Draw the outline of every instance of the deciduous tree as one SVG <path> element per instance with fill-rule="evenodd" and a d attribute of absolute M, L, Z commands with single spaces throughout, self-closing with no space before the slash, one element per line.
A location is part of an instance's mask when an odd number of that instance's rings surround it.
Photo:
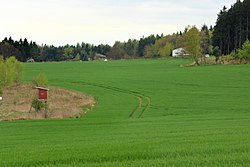
<path fill-rule="evenodd" d="M 194 26 L 192 26 L 187 32 L 185 35 L 185 48 L 193 59 L 198 66 L 199 64 L 199 58 L 201 54 L 201 38 L 199 30 Z"/>

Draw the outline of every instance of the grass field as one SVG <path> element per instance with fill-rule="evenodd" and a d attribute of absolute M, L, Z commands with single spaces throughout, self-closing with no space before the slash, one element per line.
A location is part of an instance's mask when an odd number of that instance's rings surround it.
<path fill-rule="evenodd" d="M 0 122 L 0 166 L 44 166 L 48 167 L 61 166 L 107 166 L 144 166 L 179 166 L 250 166 L 250 65 L 215 65 L 187 68 L 180 68 L 180 64 L 188 64 L 189 60 L 131 60 L 127 61 L 91 62 L 73 62 L 25 64 L 24 82 L 28 82 L 40 72 L 44 72 L 48 77 L 50 85 L 81 91 L 93 96 L 99 101 L 94 111 L 79 119 L 47 120 Z"/>

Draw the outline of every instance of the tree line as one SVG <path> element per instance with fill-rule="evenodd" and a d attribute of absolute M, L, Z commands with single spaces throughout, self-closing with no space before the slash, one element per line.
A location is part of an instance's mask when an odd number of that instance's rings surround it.
<path fill-rule="evenodd" d="M 187 44 L 184 42 L 189 39 L 187 39 L 187 34 L 190 29 L 195 28 L 191 26 L 187 26 L 183 32 L 182 31 L 175 33 L 171 35 L 151 35 L 147 37 L 142 37 L 140 40 L 130 39 L 126 42 L 121 42 L 117 41 L 111 49 L 109 53 L 109 57 L 118 58 L 116 59 L 122 58 L 146 57 L 144 58 L 152 57 L 167 57 L 172 55 L 172 51 L 177 48 L 187 48 Z M 201 29 L 199 30 L 195 27 L 198 31 L 197 32 L 200 39 L 198 42 L 201 48 L 200 50 L 202 55 L 208 54 L 212 54 L 213 50 L 211 38 L 212 36 L 212 32 L 213 28 L 210 26 L 209 28 L 207 25 L 203 25 Z M 191 42 L 193 37 L 194 36 L 189 36 Z"/>
<path fill-rule="evenodd" d="M 143 37 L 138 40 L 134 39 L 130 39 L 124 42 L 116 41 L 112 47 L 108 45 L 101 44 L 97 46 L 92 45 L 84 42 L 80 44 L 74 45 L 69 45 L 61 46 L 57 47 L 52 45 L 37 45 L 36 42 L 31 41 L 29 42 L 26 38 L 23 40 L 14 41 L 11 37 L 3 39 L 0 43 L 0 55 L 2 55 L 4 59 L 14 55 L 18 60 L 24 62 L 31 58 L 37 61 L 49 61 L 86 60 L 89 58 L 94 58 L 96 54 L 101 54 L 106 56 L 111 59 L 137 58 L 146 57 L 144 58 L 153 57 L 162 57 L 171 56 L 172 50 L 180 47 L 184 47 L 184 37 L 190 27 L 188 27 L 182 32 L 178 32 L 171 35 L 151 35 L 147 37 Z M 208 28 L 205 24 L 200 30 L 202 39 L 201 41 L 204 54 L 210 53 L 212 46 L 211 39 L 212 27 Z"/>
<path fill-rule="evenodd" d="M 112 46 L 101 44 L 97 46 L 92 45 L 84 42 L 80 44 L 74 45 L 69 45 L 61 46 L 57 47 L 52 45 L 37 45 L 36 42 L 30 41 L 29 43 L 26 38 L 23 40 L 14 41 L 11 37 L 3 39 L 0 43 L 0 55 L 2 55 L 4 59 L 14 55 L 18 60 L 24 62 L 31 58 L 32 58 L 36 61 L 53 61 L 82 60 L 86 60 L 89 58 L 94 58 L 96 54 L 106 55 L 108 58 L 113 59 L 145 58 L 154 57 L 164 57 L 171 56 L 173 49 L 183 47 L 181 48 L 185 48 L 185 35 L 191 27 L 187 26 L 183 32 L 182 31 L 174 33 L 171 35 L 149 35 L 149 36 L 140 38 L 139 40 L 135 39 L 130 39 L 124 42 L 116 41 L 114 45 Z M 199 30 L 199 34 L 201 38 L 201 44 L 202 54 L 212 54 L 213 50 L 211 38 L 213 29 L 212 27 L 208 28 L 209 27 L 205 25 Z"/>
<path fill-rule="evenodd" d="M 158 57 L 164 57 L 171 56 L 173 49 L 178 48 L 185 48 L 188 52 L 192 53 L 192 47 L 196 47 L 195 56 L 201 56 L 208 54 L 216 56 L 216 60 L 222 55 L 227 55 L 233 52 L 236 53 L 242 46 L 245 41 L 249 39 L 250 35 L 249 27 L 250 7 L 250 0 L 246 0 L 242 1 L 238 0 L 232 5 L 230 9 L 223 8 L 218 15 L 217 21 L 214 27 L 210 26 L 204 25 L 199 30 L 195 27 L 187 26 L 183 32 L 182 31 L 168 35 L 152 35 L 138 39 L 130 39 L 123 42 L 117 40 L 113 46 L 101 44 L 97 46 L 83 42 L 83 43 L 75 45 L 67 45 L 58 47 L 51 45 L 38 45 L 34 42 L 30 41 L 29 43 L 27 39 L 15 41 L 10 37 L 5 39 L 0 42 L 0 55 L 2 55 L 4 59 L 14 55 L 20 61 L 27 61 L 27 59 L 32 58 L 36 61 L 56 61 L 79 60 L 86 60 L 89 58 L 94 58 L 96 54 L 102 54 L 107 56 L 108 58 L 113 59 Z M 199 41 L 195 41 L 196 46 L 189 47 L 189 43 L 194 43 L 194 38 Z M 236 58 L 237 54 L 235 54 Z"/>
<path fill-rule="evenodd" d="M 102 54 L 106 55 L 110 50 L 111 47 L 108 45 L 103 45 L 103 44 L 96 46 L 86 43 L 80 43 L 82 44 L 77 43 L 77 45 L 69 45 L 61 46 L 57 47 L 52 45 L 37 45 L 36 42 L 29 41 L 25 38 L 24 40 L 21 39 L 17 41 L 14 41 L 11 37 L 7 38 L 7 37 L 1 42 L 0 43 L 0 55 L 5 59 L 9 57 L 14 56 L 20 61 L 24 62 L 31 58 L 38 62 L 41 61 L 56 61 L 77 60 L 85 60 L 89 57 L 93 56 L 96 53 Z"/>

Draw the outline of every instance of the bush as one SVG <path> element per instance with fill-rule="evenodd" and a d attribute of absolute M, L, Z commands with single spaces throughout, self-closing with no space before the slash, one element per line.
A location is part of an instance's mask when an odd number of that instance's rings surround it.
<path fill-rule="evenodd" d="M 215 48 L 214 46 L 212 53 L 213 53 L 213 57 L 214 55 L 216 59 L 216 63 L 219 59 L 219 57 L 221 54 L 220 50 L 218 46 L 217 46 Z"/>
<path fill-rule="evenodd" d="M 232 60 L 236 60 L 239 59 L 238 52 L 238 50 L 236 51 L 231 52 L 230 56 L 234 59 Z"/>
<path fill-rule="evenodd" d="M 38 99 L 33 99 L 32 103 L 32 107 L 36 109 L 38 110 L 36 111 L 39 111 L 46 106 L 45 105 L 43 102 L 36 100 Z"/>
<path fill-rule="evenodd" d="M 225 58 L 226 61 L 229 62 L 235 59 L 235 53 L 232 52 L 230 55 L 226 55 Z"/>
<path fill-rule="evenodd" d="M 0 57 L 0 86 L 6 86 L 13 83 L 14 82 L 18 82 L 20 80 L 23 68 L 21 63 L 17 61 L 15 57 L 10 57 L 6 60 L 4 62 L 3 58 Z"/>
<path fill-rule="evenodd" d="M 250 60 L 250 42 L 247 40 L 243 45 L 242 49 L 239 49 L 239 51 L 238 56 L 240 60 Z"/>
<path fill-rule="evenodd" d="M 33 82 L 36 86 L 45 87 L 48 85 L 48 80 L 45 74 L 44 73 L 40 73 L 33 81 Z"/>

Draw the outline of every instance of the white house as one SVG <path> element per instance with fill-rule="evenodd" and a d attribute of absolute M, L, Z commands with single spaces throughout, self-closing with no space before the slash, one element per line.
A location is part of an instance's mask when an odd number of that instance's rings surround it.
<path fill-rule="evenodd" d="M 172 57 L 181 57 L 186 55 L 185 49 L 183 48 L 178 48 L 172 51 Z"/>

